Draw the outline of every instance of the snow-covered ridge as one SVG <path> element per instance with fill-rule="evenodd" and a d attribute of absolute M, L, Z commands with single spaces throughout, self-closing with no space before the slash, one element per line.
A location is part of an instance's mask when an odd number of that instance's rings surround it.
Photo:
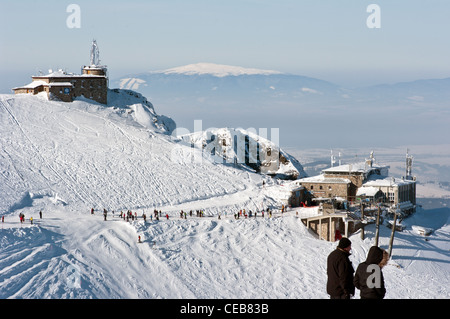
<path fill-rule="evenodd" d="M 223 162 L 244 164 L 261 173 L 279 177 L 285 179 L 295 179 L 306 176 L 302 166 L 295 158 L 285 152 L 275 143 L 259 135 L 255 132 L 238 128 L 213 128 L 207 130 L 184 135 L 179 137 L 185 144 L 194 146 L 213 156 L 216 162 Z"/>
<path fill-rule="evenodd" d="M 232 76 L 249 75 L 263 75 L 280 74 L 282 73 L 277 71 L 271 70 L 265 70 L 252 68 L 248 68 L 218 64 L 210 63 L 197 63 L 168 69 L 160 71 L 156 71 L 155 73 L 173 74 L 198 75 L 212 75 L 218 77 Z"/>
<path fill-rule="evenodd" d="M 146 128 L 155 128 L 164 132 L 171 133 L 175 129 L 176 125 L 172 119 L 162 115 L 158 115 L 155 111 L 153 105 L 141 94 L 131 90 L 115 89 L 108 91 L 108 100 L 109 98 L 108 106 L 112 107 L 115 109 L 123 109 L 128 110 L 128 112 L 134 119 L 139 124 Z"/>

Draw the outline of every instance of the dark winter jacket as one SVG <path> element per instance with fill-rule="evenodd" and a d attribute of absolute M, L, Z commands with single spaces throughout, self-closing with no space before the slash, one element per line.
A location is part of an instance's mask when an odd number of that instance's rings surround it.
<path fill-rule="evenodd" d="M 383 250 L 376 246 L 370 248 L 366 261 L 360 264 L 357 268 L 354 279 L 354 286 L 360 290 L 360 295 L 362 299 L 383 299 L 385 295 L 386 291 L 384 284 L 384 278 L 381 269 L 379 265 L 383 258 Z M 374 269 L 368 269 L 369 265 L 373 265 L 372 268 Z"/>
<path fill-rule="evenodd" d="M 349 259 L 349 253 L 339 248 L 338 248 L 328 255 L 327 264 L 327 273 L 328 277 L 327 284 L 327 293 L 333 298 L 350 298 L 350 295 L 354 295 L 355 289 L 353 282 L 353 277 L 354 269 Z"/>

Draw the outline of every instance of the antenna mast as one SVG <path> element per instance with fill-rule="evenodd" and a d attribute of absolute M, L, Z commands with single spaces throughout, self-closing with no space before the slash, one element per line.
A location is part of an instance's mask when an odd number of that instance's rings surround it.
<path fill-rule="evenodd" d="M 91 49 L 90 52 L 90 65 L 92 66 L 96 66 L 100 65 L 99 53 L 99 49 L 96 40 L 94 39 L 92 43 Z"/>
<path fill-rule="evenodd" d="M 412 166 L 413 156 L 409 155 L 409 149 L 407 149 L 406 156 L 406 180 L 412 180 Z"/>
<path fill-rule="evenodd" d="M 330 159 L 331 163 L 331 167 L 334 167 L 334 165 L 336 162 L 336 158 L 333 154 L 333 152 L 331 149 L 331 154 Z"/>

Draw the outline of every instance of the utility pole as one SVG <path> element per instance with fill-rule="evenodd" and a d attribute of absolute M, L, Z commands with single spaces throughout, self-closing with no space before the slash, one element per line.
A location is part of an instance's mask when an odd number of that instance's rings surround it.
<path fill-rule="evenodd" d="M 397 217 L 398 208 L 395 212 L 394 219 L 392 227 L 391 237 L 390 238 L 389 247 L 388 252 L 390 258 L 392 254 L 392 249 L 394 237 L 396 225 Z"/>
<path fill-rule="evenodd" d="M 379 227 L 380 217 L 381 207 L 379 203 L 378 207 L 376 223 L 376 229 L 375 242 L 375 246 L 378 246 L 379 238 Z"/>

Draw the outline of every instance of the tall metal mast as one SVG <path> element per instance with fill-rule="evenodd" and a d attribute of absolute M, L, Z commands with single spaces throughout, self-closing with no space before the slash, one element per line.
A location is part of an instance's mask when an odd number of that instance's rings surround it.
<path fill-rule="evenodd" d="M 405 178 L 408 180 L 412 180 L 412 166 L 413 156 L 409 155 L 409 149 L 407 149 L 406 156 L 406 174 Z"/>
<path fill-rule="evenodd" d="M 96 40 L 94 39 L 92 43 L 91 49 L 90 52 L 90 65 L 93 66 L 99 66 L 100 64 L 99 53 L 99 49 Z"/>

